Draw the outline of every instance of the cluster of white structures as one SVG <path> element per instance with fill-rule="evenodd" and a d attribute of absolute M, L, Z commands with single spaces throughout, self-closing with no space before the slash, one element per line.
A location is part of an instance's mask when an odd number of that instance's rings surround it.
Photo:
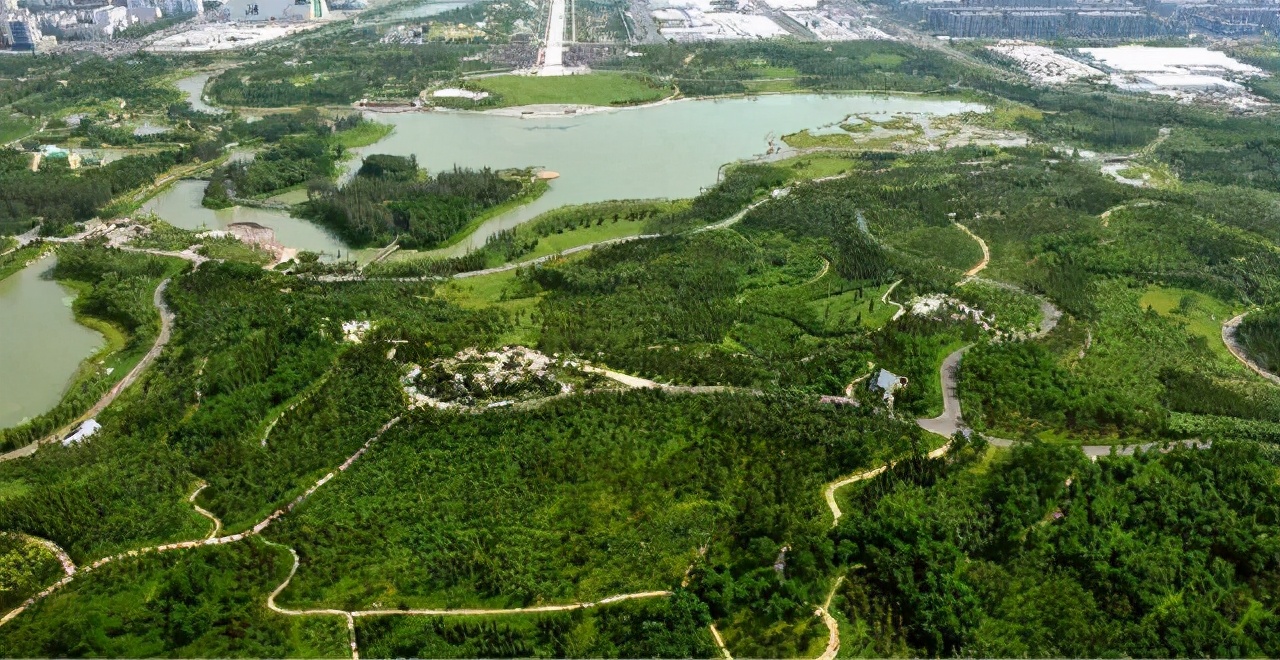
<path fill-rule="evenodd" d="M 434 363 L 425 369 L 417 365 L 409 365 L 409 371 L 401 380 L 403 390 L 409 401 L 409 408 L 430 407 L 441 409 L 491 408 L 509 405 L 521 398 L 517 393 L 521 390 L 543 391 L 549 385 L 563 394 L 573 391 L 572 385 L 557 380 L 551 368 L 558 366 L 576 368 L 577 364 L 571 361 L 562 361 L 523 346 L 514 346 L 495 351 L 482 352 L 474 348 L 465 349 L 454 356 Z M 449 382 L 427 382 L 422 379 L 425 372 L 434 379 L 443 374 L 449 378 Z"/>
<path fill-rule="evenodd" d="M 865 17 L 857 16 L 833 7 L 825 7 L 821 9 L 789 9 L 782 12 L 802 25 L 820 41 L 887 40 L 891 40 L 890 35 L 875 27 L 866 24 Z"/>
<path fill-rule="evenodd" d="M 987 331 L 994 331 L 995 316 L 984 311 L 973 307 L 959 300 L 943 294 L 932 294 L 926 296 L 916 297 L 910 303 L 911 313 L 916 316 L 936 318 L 941 317 L 946 317 L 952 320 L 972 322 Z"/>
<path fill-rule="evenodd" d="M 736 39 L 762 39 L 782 36 L 788 33 L 769 17 L 728 11 L 717 11 L 695 5 L 708 3 L 689 2 L 690 6 L 661 8 L 651 11 L 662 37 L 682 42 Z"/>
<path fill-rule="evenodd" d="M 446 88 L 435 90 L 430 94 L 434 98 L 461 98 L 473 101 L 479 101 L 489 97 L 491 93 L 484 91 L 474 91 L 458 88 Z"/>
<path fill-rule="evenodd" d="M 1078 80 L 1105 79 L 1106 73 L 1055 51 L 1051 48 L 1017 40 L 1005 40 L 987 48 L 1017 62 L 1026 73 L 1039 82 L 1050 84 L 1063 84 Z"/>
<path fill-rule="evenodd" d="M 1221 52 L 1197 47 L 1174 48 L 1135 46 L 1122 46 L 1107 48 L 1084 48 L 1079 51 L 1111 71 L 1110 81 L 1121 89 L 1184 97 L 1216 92 L 1244 96 L 1245 90 L 1238 80 L 1266 74 L 1260 69 L 1240 62 Z"/>
<path fill-rule="evenodd" d="M 1082 81 L 1113 85 L 1124 90 L 1165 95 L 1189 101 L 1199 99 L 1222 100 L 1238 106 L 1245 106 L 1263 103 L 1249 94 L 1242 81 L 1267 74 L 1259 68 L 1237 61 L 1225 53 L 1200 47 L 1151 47 L 1136 45 L 1100 48 L 1082 48 L 1072 53 L 1056 51 L 1050 48 L 1022 41 L 1006 40 L 987 48 L 1015 61 L 1027 74 L 1039 82 L 1047 84 L 1060 84 Z"/>
<path fill-rule="evenodd" d="M 148 49 L 155 52 L 205 52 L 229 50 L 251 46 L 290 35 L 311 28 L 315 24 L 301 23 L 278 24 L 228 23 L 207 22 L 195 24 L 189 30 L 163 38 L 153 43 Z"/>
<path fill-rule="evenodd" d="M 343 335 L 343 341 L 350 343 L 361 343 L 368 332 L 372 330 L 373 326 L 372 322 L 354 320 L 352 321 L 346 321 L 341 324 Z"/>
<path fill-rule="evenodd" d="M 877 28 L 867 25 L 865 17 L 833 5 L 819 6 L 818 0 L 762 0 L 750 3 L 746 0 L 659 0 L 651 4 L 651 13 L 662 37 L 682 42 L 776 38 L 790 34 L 778 21 L 794 21 L 793 30 L 798 25 L 821 41 L 841 41 L 865 39 L 890 39 L 889 35 Z"/>

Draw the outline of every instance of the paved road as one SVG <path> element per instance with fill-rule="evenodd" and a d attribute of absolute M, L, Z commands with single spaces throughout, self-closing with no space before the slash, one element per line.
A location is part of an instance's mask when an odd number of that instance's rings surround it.
<path fill-rule="evenodd" d="M 1280 376 L 1267 370 L 1248 356 L 1245 350 L 1238 342 L 1237 329 L 1249 312 L 1245 312 L 1227 321 L 1222 325 L 1221 334 L 1224 343 L 1235 358 L 1252 371 L 1280 386 Z"/>

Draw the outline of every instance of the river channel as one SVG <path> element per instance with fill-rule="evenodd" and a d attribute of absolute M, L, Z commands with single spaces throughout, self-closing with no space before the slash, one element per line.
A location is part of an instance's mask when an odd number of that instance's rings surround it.
<path fill-rule="evenodd" d="M 380 143 L 356 151 L 363 154 L 415 155 L 420 165 L 434 172 L 456 166 L 474 168 L 544 167 L 562 175 L 539 200 L 489 221 L 465 241 L 436 254 L 453 256 L 482 246 L 488 237 L 560 206 L 618 199 L 695 197 L 702 188 L 714 184 L 722 164 L 766 154 L 771 142 L 780 147 L 782 134 L 831 124 L 851 115 L 887 115 L 907 113 L 941 115 L 986 110 L 982 105 L 949 100 L 871 95 L 772 95 L 753 98 L 686 101 L 581 115 L 528 118 L 479 113 L 437 112 L 374 115 L 375 119 L 392 124 L 396 130 Z"/>
<path fill-rule="evenodd" d="M 190 230 L 221 230 L 234 223 L 256 223 L 274 230 L 278 242 L 287 247 L 311 251 L 335 258 L 340 252 L 345 256 L 348 251 L 345 245 L 325 229 L 306 220 L 294 218 L 281 211 L 239 206 L 216 211 L 201 206 L 206 181 L 184 180 L 177 182 L 143 205 L 142 211 L 153 213 L 173 226 Z"/>
<path fill-rule="evenodd" d="M 206 83 L 215 73 L 202 73 L 179 80 L 176 84 L 179 90 L 185 94 L 188 101 L 196 111 L 212 114 L 221 114 L 225 112 L 223 109 L 212 106 L 204 102 L 203 93 Z"/>
<path fill-rule="evenodd" d="M 74 293 L 56 282 L 43 276 L 56 264 L 55 258 L 45 258 L 0 281 L 0 369 L 0 428 L 8 428 L 48 411 L 56 405 L 81 362 L 101 347 L 103 340 L 99 334 L 75 322 L 71 307 Z"/>

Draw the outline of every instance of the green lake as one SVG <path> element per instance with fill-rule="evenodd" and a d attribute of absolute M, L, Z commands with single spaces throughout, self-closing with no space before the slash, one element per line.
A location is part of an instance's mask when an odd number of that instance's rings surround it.
<path fill-rule="evenodd" d="M 12 427 L 26 419 L 45 413 L 57 404 L 81 362 L 101 347 L 104 341 L 101 335 L 75 322 L 71 307 L 75 293 L 45 276 L 56 263 L 55 258 L 45 258 L 0 281 L 0 365 L 0 428 Z"/>

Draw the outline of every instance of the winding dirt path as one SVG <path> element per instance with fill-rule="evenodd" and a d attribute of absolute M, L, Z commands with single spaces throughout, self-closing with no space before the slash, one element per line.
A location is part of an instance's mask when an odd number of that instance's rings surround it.
<path fill-rule="evenodd" d="M 164 279 L 155 290 L 153 297 L 153 303 L 160 316 L 161 328 L 151 348 L 129 373 L 115 385 L 87 411 L 74 421 L 43 439 L 7 453 L 0 456 L 0 462 L 32 455 L 38 450 L 40 445 L 59 441 L 74 427 L 89 419 L 94 418 L 114 402 L 119 395 L 137 381 L 140 377 L 153 363 L 170 340 L 175 316 L 164 301 L 164 293 L 171 279 Z"/>
<path fill-rule="evenodd" d="M 220 537 L 216 535 L 221 528 L 221 523 L 215 516 L 199 507 L 193 507 L 215 523 L 215 532 L 200 540 L 186 541 L 141 548 L 101 558 L 91 564 L 69 574 L 61 580 L 0 619 L 0 626 L 16 617 L 32 605 L 53 593 L 70 582 L 76 576 L 93 571 L 107 564 L 151 553 L 160 553 L 211 545 L 220 545 L 238 542 L 260 534 L 276 520 L 290 512 L 338 474 L 346 470 L 368 451 L 372 444 L 381 438 L 384 433 L 400 421 L 401 417 L 396 417 L 384 425 L 336 470 L 327 474 L 284 507 L 278 509 L 258 523 L 250 530 L 232 535 Z M 206 486 L 200 485 L 189 499 L 194 504 L 195 497 Z"/>
<path fill-rule="evenodd" d="M 827 645 L 824 651 L 817 660 L 835 660 L 840 647 L 840 641 L 838 623 L 829 612 L 832 601 L 837 590 L 844 580 L 846 576 L 840 576 L 833 585 L 823 605 L 815 610 L 815 615 L 820 616 L 829 632 L 829 637 Z"/>
<path fill-rule="evenodd" d="M 19 533 L 7 533 L 12 535 L 40 545 L 54 555 L 62 566 L 64 577 L 37 594 L 27 599 L 23 604 L 0 617 L 0 627 L 20 614 L 33 604 L 70 582 L 74 577 L 78 570 L 74 562 L 66 552 L 61 547 L 49 540 Z"/>
<path fill-rule="evenodd" d="M 709 625 L 709 631 L 716 646 L 719 650 L 724 660 L 734 660 L 722 637 L 716 626 L 713 623 Z"/>
<path fill-rule="evenodd" d="M 987 243 L 963 224 L 957 222 L 952 223 L 963 232 L 973 239 L 978 242 L 982 252 L 982 257 L 979 263 L 965 272 L 965 278 L 974 277 L 988 266 L 990 259 L 990 252 Z"/>
<path fill-rule="evenodd" d="M 890 295 L 903 280 L 899 279 L 891 284 L 882 296 L 881 300 L 882 304 L 891 305 L 895 306 L 897 310 L 891 318 L 890 321 L 895 321 L 905 314 L 905 307 L 901 304 L 888 299 Z"/>
<path fill-rule="evenodd" d="M 963 427 L 959 402 L 956 392 L 956 380 L 955 373 L 963 354 L 973 346 L 968 345 L 952 353 L 945 358 L 940 369 L 940 374 L 943 392 L 944 412 L 937 417 L 928 419 L 916 419 L 917 424 L 925 430 L 946 438 L 945 444 L 927 453 L 928 458 L 939 458 L 950 450 L 954 433 Z M 895 460 L 867 470 L 853 474 L 827 484 L 823 492 L 824 498 L 833 516 L 832 527 L 836 526 L 843 514 L 835 498 L 835 491 L 851 484 L 876 477 L 895 466 L 899 462 Z"/>
<path fill-rule="evenodd" d="M 1243 321 L 1249 312 L 1244 312 L 1227 321 L 1222 325 L 1221 334 L 1223 342 L 1234 357 L 1246 367 L 1275 384 L 1280 385 L 1280 376 L 1267 370 L 1251 358 L 1248 355 L 1238 340 L 1237 335 L 1238 327 Z"/>
<path fill-rule="evenodd" d="M 217 537 L 222 528 L 222 522 L 217 516 L 195 503 L 199 494 L 208 487 L 208 484 L 202 481 L 188 499 L 189 502 L 197 513 L 213 522 L 214 526 L 213 528 L 205 539 L 206 541 Z"/>
<path fill-rule="evenodd" d="M 65 577 L 0 618 L 0 627 L 9 622 L 37 603 L 71 582 L 75 576 L 93 571 L 107 564 L 147 554 L 234 543 L 258 536 L 276 520 L 293 510 L 336 476 L 348 469 L 371 448 L 373 444 L 403 418 L 396 417 L 385 424 L 354 453 L 335 470 L 328 473 L 287 505 L 275 511 L 247 531 L 223 537 L 217 536 L 222 528 L 221 521 L 210 512 L 194 504 L 196 498 L 208 485 L 202 482 L 188 499 L 198 513 L 214 522 L 214 529 L 204 539 L 166 544 L 133 550 L 100 559 L 78 571 L 68 555 L 52 542 L 33 538 L 58 556 L 66 571 Z M 371 610 L 305 609 L 297 610 L 280 607 L 275 599 L 289 586 L 301 562 L 296 551 L 263 538 L 264 543 L 289 550 L 293 560 L 289 575 L 269 595 L 266 604 L 272 611 L 289 616 L 340 616 L 346 619 L 352 658 L 360 660 L 354 620 L 360 617 L 391 616 L 481 616 L 557 612 L 594 608 L 630 600 L 669 597 L 673 592 L 664 590 L 617 594 L 594 601 L 504 609 L 379 609 Z"/>

